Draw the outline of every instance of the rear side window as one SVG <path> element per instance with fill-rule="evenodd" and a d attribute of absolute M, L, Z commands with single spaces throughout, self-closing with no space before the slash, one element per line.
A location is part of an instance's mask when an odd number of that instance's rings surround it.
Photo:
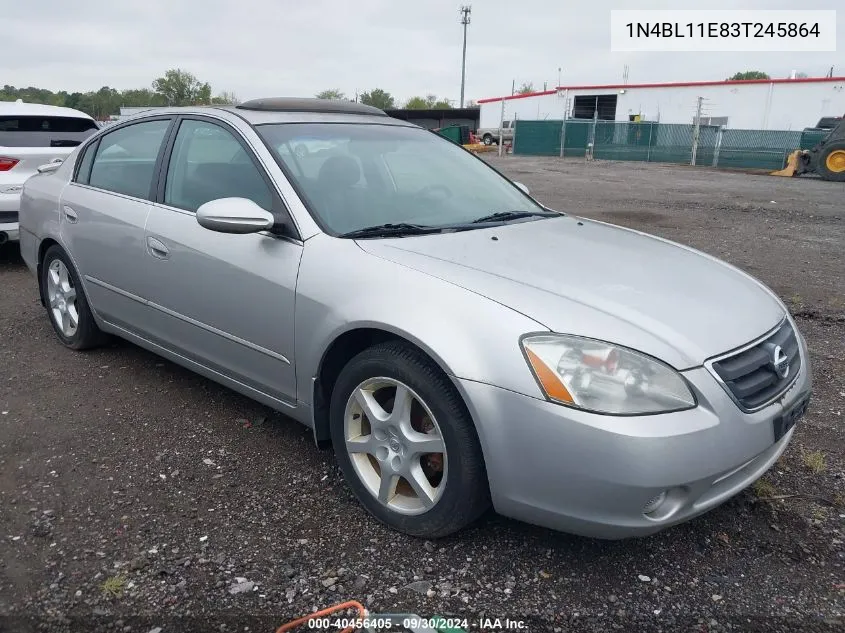
<path fill-rule="evenodd" d="M 75 181 L 83 184 L 88 184 L 94 157 L 97 147 L 97 142 L 95 141 L 86 147 L 80 160 L 76 178 Z"/>
<path fill-rule="evenodd" d="M 163 141 L 171 121 L 166 119 L 138 123 L 126 126 L 105 135 L 99 141 L 88 182 L 91 186 L 144 199 L 150 199 L 155 164 Z M 87 160 L 87 151 L 82 160 Z"/>
<path fill-rule="evenodd" d="M 98 129 L 96 123 L 90 119 L 75 117 L 47 116 L 16 116 L 2 115 L 0 119 L 0 146 L 15 147 L 72 147 L 80 144 Z"/>

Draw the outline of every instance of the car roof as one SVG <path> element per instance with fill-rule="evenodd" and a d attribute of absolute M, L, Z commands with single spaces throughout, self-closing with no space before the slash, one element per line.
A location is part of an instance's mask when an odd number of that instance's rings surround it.
<path fill-rule="evenodd" d="M 81 111 L 70 108 L 43 104 L 28 103 L 19 99 L 16 101 L 0 101 L 0 115 L 7 116 L 50 116 L 59 117 L 80 118 L 88 120 L 94 120 L 89 115 Z"/>
<path fill-rule="evenodd" d="M 153 108 L 132 115 L 125 120 L 172 114 L 208 114 L 214 111 L 224 111 L 235 115 L 253 125 L 276 123 L 330 122 L 335 123 L 372 123 L 384 125 L 395 125 L 407 127 L 418 127 L 408 122 L 390 117 L 383 111 L 375 107 L 353 102 L 307 98 L 276 97 L 250 100 L 236 106 L 226 105 L 167 107 Z"/>

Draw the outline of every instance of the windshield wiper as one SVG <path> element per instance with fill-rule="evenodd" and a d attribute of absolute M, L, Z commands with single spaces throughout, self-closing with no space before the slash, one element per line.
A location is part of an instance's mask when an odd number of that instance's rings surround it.
<path fill-rule="evenodd" d="M 375 225 L 354 230 L 338 235 L 342 238 L 390 237 L 396 237 L 408 235 L 420 235 L 425 234 L 438 233 L 442 231 L 441 227 L 436 227 L 407 223 L 385 223 L 387 224 Z"/>
<path fill-rule="evenodd" d="M 502 211 L 478 218 L 470 222 L 476 224 L 492 222 L 501 222 L 531 217 L 545 217 L 560 216 L 560 213 L 549 211 Z"/>

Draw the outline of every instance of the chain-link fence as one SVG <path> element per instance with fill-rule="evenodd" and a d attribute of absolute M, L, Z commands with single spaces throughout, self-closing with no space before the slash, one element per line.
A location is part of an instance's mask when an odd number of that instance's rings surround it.
<path fill-rule="evenodd" d="M 539 121 L 517 120 L 513 148 L 514 154 L 570 157 L 591 156 L 595 159 L 680 163 L 719 167 L 777 169 L 784 167 L 788 155 L 796 149 L 812 147 L 819 139 L 798 131 L 737 130 L 708 125 L 666 124 L 647 122 L 626 122 L 587 120 L 549 120 Z"/>

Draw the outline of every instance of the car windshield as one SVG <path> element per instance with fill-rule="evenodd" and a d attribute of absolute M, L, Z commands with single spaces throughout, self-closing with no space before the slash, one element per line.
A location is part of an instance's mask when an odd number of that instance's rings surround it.
<path fill-rule="evenodd" d="M 452 142 L 426 130 L 411 127 L 375 124 L 323 123 L 260 124 L 257 129 L 270 148 L 274 151 L 320 224 L 334 234 L 342 234 L 384 224 L 441 227 L 464 225 L 497 213 L 507 213 L 498 221 L 526 221 L 526 216 L 544 213 L 544 209 L 497 172 Z"/>

